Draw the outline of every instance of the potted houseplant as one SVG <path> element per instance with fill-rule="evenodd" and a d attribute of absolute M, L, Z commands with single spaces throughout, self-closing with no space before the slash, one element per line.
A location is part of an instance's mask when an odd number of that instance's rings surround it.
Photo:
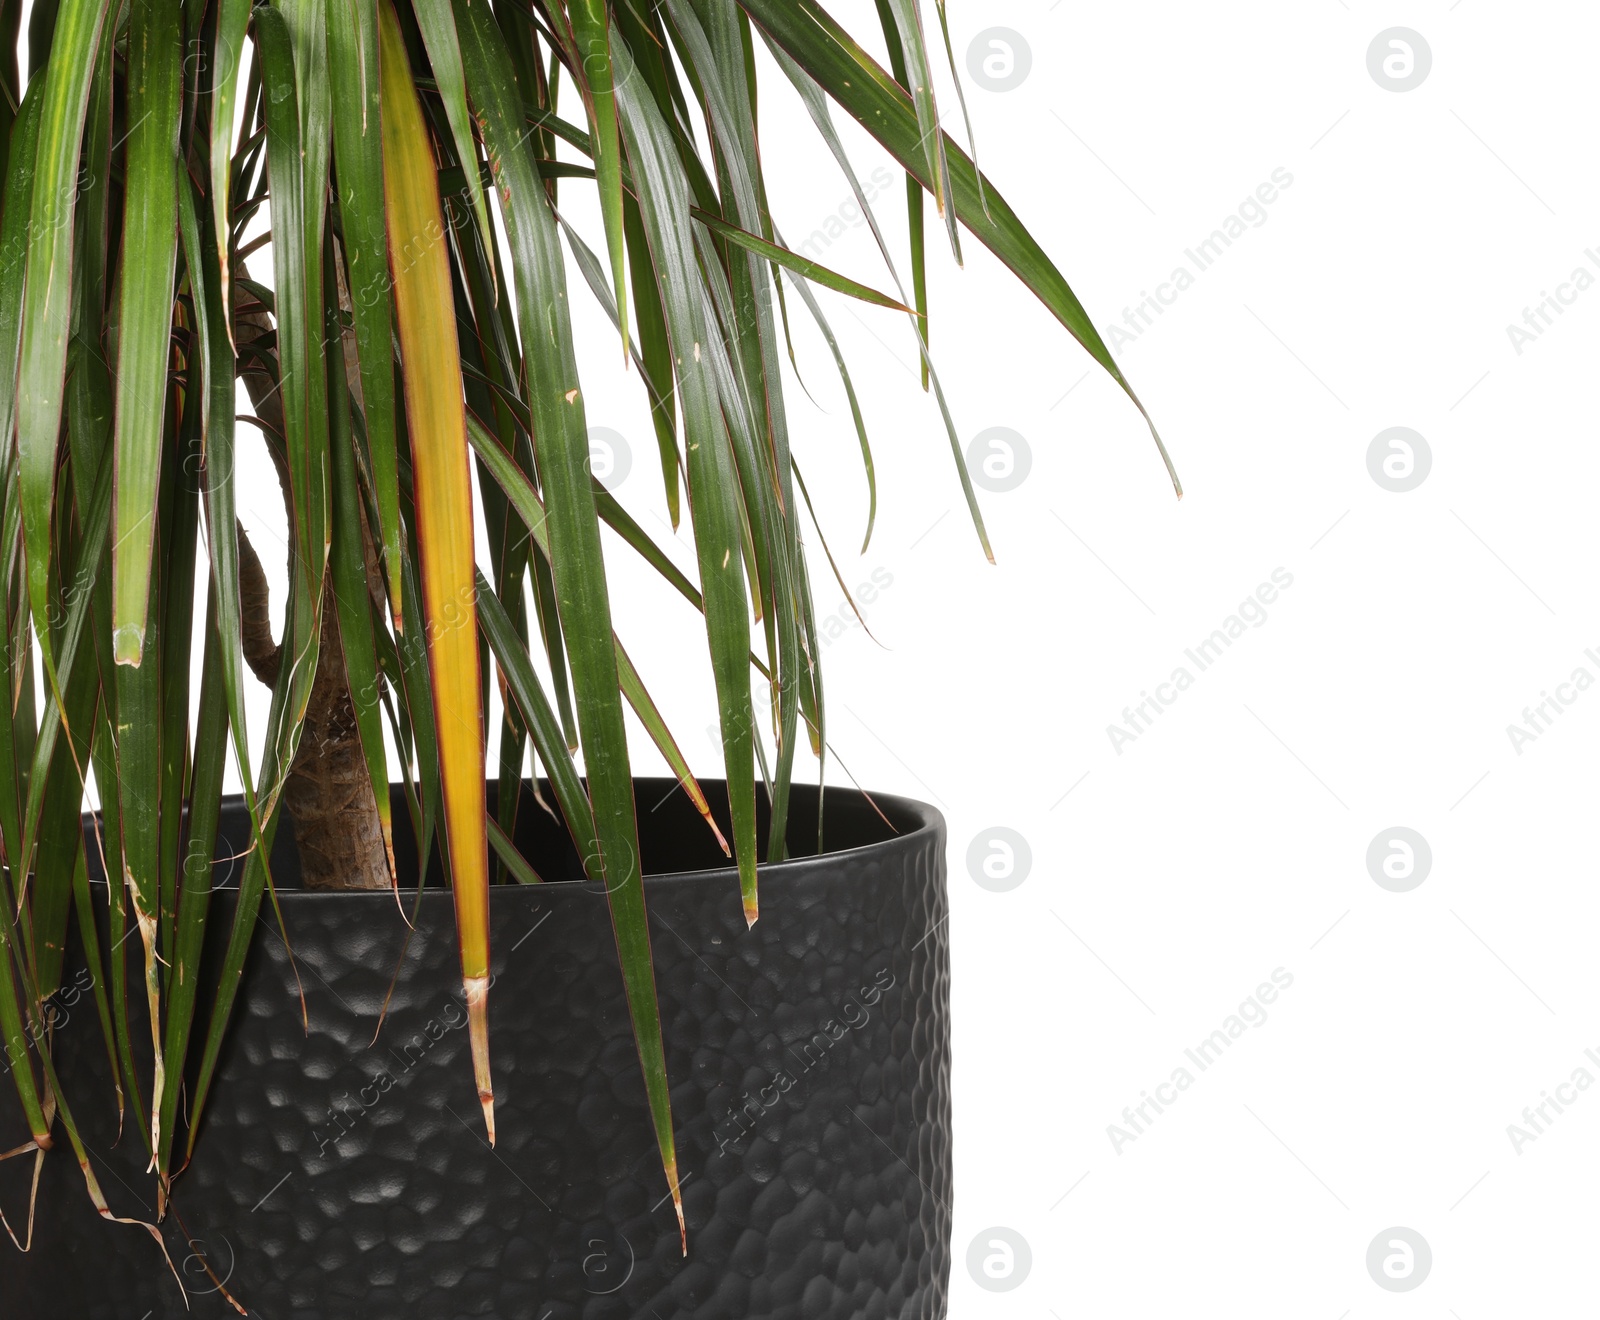
<path fill-rule="evenodd" d="M 37 0 L 25 88 L 5 37 L 0 234 L 0 566 L 6 625 L 0 726 L 0 1026 L 11 1081 L 0 1104 L 0 1211 L 19 1251 L 0 1255 L 6 1314 L 34 1318 L 248 1313 L 275 1316 L 942 1315 L 950 1256 L 948 971 L 942 820 L 919 803 L 793 783 L 801 745 L 826 764 L 825 710 L 800 510 L 809 501 L 788 449 L 780 365 L 789 313 L 803 304 L 824 328 L 815 285 L 909 316 L 926 357 L 925 226 L 975 236 L 1007 263 L 1125 390 L 1128 386 L 1062 275 L 939 123 L 916 0 L 879 0 L 888 71 L 811 0 L 58 0 Z M 882 293 L 789 251 L 766 205 L 755 109 L 756 50 L 771 51 L 871 214 L 833 129 L 830 101 L 865 126 L 907 171 L 912 292 Z M 697 781 L 613 630 L 601 525 L 685 596 L 712 664 L 725 779 Z M 698 573 L 685 575 L 593 476 L 568 299 L 594 296 L 652 407 L 668 516 L 692 542 Z M 236 518 L 236 445 L 265 444 L 285 497 L 289 583 L 277 642 L 263 568 Z M 625 706 L 675 772 L 659 783 L 631 775 Z M 558 208 L 563 190 L 594 188 L 602 222 L 590 248 Z M 496 766 L 484 765 L 489 688 L 504 695 Z M 941 394 L 956 467 L 984 550 L 988 541 Z M 271 687 L 265 726 L 246 725 L 247 684 Z M 871 452 L 841 360 L 870 483 Z M 245 792 L 223 799 L 230 758 Z"/>

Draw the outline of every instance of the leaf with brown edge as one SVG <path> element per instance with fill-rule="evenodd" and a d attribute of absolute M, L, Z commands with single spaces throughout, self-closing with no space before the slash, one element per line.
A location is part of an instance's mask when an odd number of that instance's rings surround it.
<path fill-rule="evenodd" d="M 423 606 L 444 814 L 475 1078 L 490 1144 L 495 1143 L 494 1101 L 488 1054 L 487 1001 L 489 965 L 488 898 L 489 877 L 480 672 L 478 660 L 472 498 L 462 378 L 444 223 L 433 153 L 393 4 L 383 0 L 379 16 L 386 215 L 412 462 Z"/>

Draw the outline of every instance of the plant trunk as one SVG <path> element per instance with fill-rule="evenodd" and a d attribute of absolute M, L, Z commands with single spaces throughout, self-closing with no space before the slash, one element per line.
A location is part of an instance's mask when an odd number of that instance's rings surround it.
<path fill-rule="evenodd" d="M 337 890 L 389 888 L 390 884 L 386 852 L 369 774 L 348 689 L 330 575 L 325 586 L 318 665 L 296 755 L 284 789 L 284 802 L 292 818 L 301 861 L 302 880 L 307 888 Z"/>
<path fill-rule="evenodd" d="M 303 886 L 317 890 L 369 890 L 390 888 L 387 853 L 348 686 L 330 573 L 325 579 L 318 665 L 293 762 L 281 798 L 290 815 L 300 856 Z M 276 681 L 282 657 L 280 644 L 274 642 L 266 577 L 241 524 L 238 529 L 244 654 L 257 678 L 269 686 Z M 264 372 L 247 370 L 242 375 L 268 437 L 267 444 L 289 509 L 289 485 L 282 446 L 283 418 L 280 392 Z M 262 308 L 242 292 L 236 302 L 236 333 L 242 338 L 271 329 Z"/>

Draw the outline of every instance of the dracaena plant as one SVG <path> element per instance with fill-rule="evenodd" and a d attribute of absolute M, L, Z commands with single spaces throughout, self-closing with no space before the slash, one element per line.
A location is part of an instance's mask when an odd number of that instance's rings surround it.
<path fill-rule="evenodd" d="M 667 1188 L 678 1199 L 672 1116 L 648 939 L 624 708 L 629 707 L 721 840 L 705 798 L 613 628 L 600 528 L 606 524 L 697 610 L 715 684 L 728 793 L 728 840 L 747 921 L 758 919 L 758 860 L 786 856 L 788 799 L 800 741 L 825 758 L 825 709 L 800 508 L 810 503 L 790 448 L 781 372 L 790 314 L 802 304 L 835 354 L 876 509 L 868 432 L 815 290 L 820 287 L 909 320 L 983 551 L 989 543 L 928 349 L 924 228 L 989 246 L 1132 397 L 1073 291 L 996 189 L 940 126 L 931 69 L 950 44 L 929 42 L 916 0 L 877 0 L 888 70 L 811 0 L 36 0 L 20 87 L 16 0 L 2 4 L 4 188 L 0 238 L 0 566 L 5 632 L 0 720 L 0 1029 L 30 1134 L 12 1154 L 43 1153 L 64 1133 L 98 1209 L 111 1216 L 72 1115 L 83 1105 L 115 1105 L 147 1153 L 161 1206 L 195 1143 L 253 930 L 273 892 L 270 843 L 288 812 L 311 887 L 383 888 L 396 883 L 385 732 L 397 749 L 408 828 L 425 859 L 436 836 L 454 901 L 475 1076 L 490 1141 L 495 1113 L 487 1022 L 489 885 L 540 879 L 510 841 L 530 749 L 591 880 L 604 883 Z M 882 250 L 892 297 L 790 251 L 767 205 L 756 106 L 758 52 L 768 52 L 837 160 Z M 652 413 L 667 516 L 693 540 L 698 582 L 682 572 L 592 475 L 570 299 L 597 299 Z M 52 1063 L 50 1022 L 71 924 L 86 955 L 116 1094 L 82 1094 Z M 288 586 L 276 643 L 263 570 L 236 517 L 236 455 L 263 444 L 278 471 L 288 524 Z M 834 129 L 835 105 L 866 128 L 906 171 L 910 294 Z M 211 871 L 228 764 L 242 778 L 252 840 L 231 908 L 214 902 Z M 503 694 L 496 811 L 487 810 L 483 647 Z M 601 219 L 586 243 L 558 205 L 569 189 L 593 192 Z M 199 961 L 208 923 L 229 930 L 221 978 L 202 985 Z M 266 723 L 246 727 L 248 683 L 271 685 Z M 757 792 L 770 801 L 770 830 L 757 838 Z M 490 563 L 475 563 L 475 527 L 486 532 Z M 93 850 L 110 883 L 89 884 Z"/>

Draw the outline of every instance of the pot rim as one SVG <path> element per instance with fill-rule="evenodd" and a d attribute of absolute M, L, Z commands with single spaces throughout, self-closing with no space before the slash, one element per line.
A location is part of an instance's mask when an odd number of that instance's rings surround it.
<path fill-rule="evenodd" d="M 885 815 L 902 814 L 916 822 L 913 827 L 872 842 L 758 865 L 758 876 L 761 883 L 795 881 L 830 867 L 837 860 L 875 851 L 892 854 L 944 835 L 946 822 L 940 809 L 917 798 L 872 791 L 870 799 L 886 809 Z M 396 893 L 415 899 L 418 887 L 402 885 L 378 890 L 312 890 L 286 886 L 275 889 L 278 902 L 381 901 L 394 903 Z M 738 884 L 738 867 L 731 861 L 726 866 L 644 874 L 643 880 L 649 890 L 714 881 Z M 556 879 L 536 883 L 491 885 L 491 898 L 497 893 L 530 891 L 550 897 L 565 893 L 604 896 L 608 888 L 603 882 Z M 633 781 L 637 798 L 639 788 L 648 785 L 682 785 L 670 776 L 636 776 Z M 452 897 L 449 886 L 434 883 L 421 889 L 424 902 L 430 896 Z M 825 795 L 863 795 L 864 790 L 832 784 L 824 788 Z M 244 809 L 243 793 L 222 795 L 221 807 Z M 696 776 L 701 785 L 720 785 L 726 781 Z M 214 885 L 213 892 L 236 891 L 237 884 Z M 104 885 L 105 879 L 91 874 L 90 883 Z M 796 785 L 794 789 L 815 791 L 816 785 Z M 86 825 L 98 815 L 97 811 L 83 816 Z"/>

